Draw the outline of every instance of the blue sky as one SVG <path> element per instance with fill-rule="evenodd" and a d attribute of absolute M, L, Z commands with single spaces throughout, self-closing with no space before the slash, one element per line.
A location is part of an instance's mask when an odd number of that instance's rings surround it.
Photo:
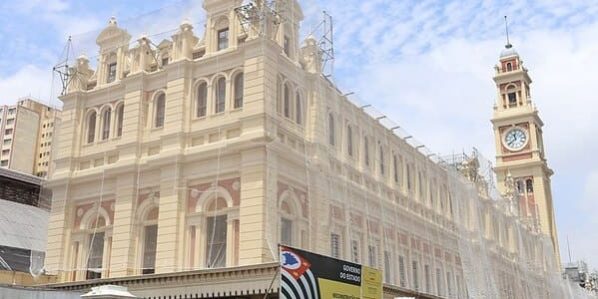
<path fill-rule="evenodd" d="M 347 92 L 355 92 L 362 102 L 371 103 L 409 131 L 434 152 L 444 154 L 477 148 L 488 158 L 494 157 L 494 143 L 490 121 L 496 93 L 492 80 L 493 67 L 504 44 L 503 15 L 509 15 L 511 24 L 511 40 L 520 54 L 534 81 L 532 85 L 532 99 L 539 109 L 545 124 L 545 141 L 549 164 L 555 170 L 553 189 L 563 260 L 567 260 L 566 251 L 566 237 L 570 239 L 574 259 L 585 258 L 598 268 L 598 179 L 598 126 L 594 120 L 598 114 L 596 72 L 598 65 L 598 2 L 557 0 L 481 1 L 302 0 L 306 20 L 302 23 L 305 33 L 318 22 L 323 9 L 335 17 L 335 46 L 337 57 L 335 64 L 335 81 Z M 202 32 L 204 15 L 200 0 L 158 1 L 116 1 L 19 0 L 0 3 L 0 42 L 2 49 L 0 60 L 0 103 L 14 103 L 18 97 L 30 95 L 55 104 L 58 82 L 52 79 L 51 68 L 59 59 L 68 35 L 73 35 L 73 44 L 77 55 L 84 52 L 93 59 L 96 49 L 93 41 L 112 14 L 117 17 L 121 26 L 127 28 L 134 38 L 145 32 L 158 43 L 186 17 L 194 23 L 198 36 Z"/>

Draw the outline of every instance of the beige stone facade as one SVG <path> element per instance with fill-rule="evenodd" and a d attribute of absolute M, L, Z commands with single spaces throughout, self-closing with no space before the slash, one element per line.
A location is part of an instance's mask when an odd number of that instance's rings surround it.
<path fill-rule="evenodd" d="M 87 57 L 79 57 L 68 93 L 62 97 L 64 109 L 55 159 L 56 169 L 48 186 L 54 193 L 45 268 L 65 282 L 99 278 L 123 281 L 129 276 L 155 273 L 162 274 L 211 268 L 249 267 L 278 260 L 277 244 L 282 243 L 383 269 L 387 285 L 441 297 L 464 298 L 469 294 L 493 294 L 502 298 L 550 298 L 549 278 L 554 272 L 552 249 L 545 248 L 543 236 L 529 229 L 487 194 L 486 183 L 477 177 L 473 159 L 452 166 L 431 158 L 351 102 L 321 72 L 321 53 L 313 36 L 300 44 L 298 35 L 302 11 L 297 1 L 277 1 L 278 14 L 272 14 L 270 8 L 254 6 L 262 18 L 245 20 L 237 10 L 242 0 L 206 0 L 207 24 L 202 38 L 196 36 L 191 25 L 184 22 L 170 40 L 160 42 L 157 47 L 145 36 L 132 43 L 131 36 L 112 19 L 96 40 L 100 50 L 96 71 L 91 69 Z"/>
<path fill-rule="evenodd" d="M 4 167 L 40 177 L 46 178 L 52 168 L 51 161 L 51 151 L 55 125 L 60 119 L 60 110 L 53 108 L 29 98 L 19 99 L 17 105 L 7 106 L 0 106 L 0 151 L 0 167 Z"/>

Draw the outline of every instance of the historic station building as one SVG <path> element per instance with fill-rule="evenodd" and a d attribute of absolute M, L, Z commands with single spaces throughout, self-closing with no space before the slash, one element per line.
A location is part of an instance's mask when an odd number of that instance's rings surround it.
<path fill-rule="evenodd" d="M 56 288 L 78 290 L 105 283 L 126 285 L 133 294 L 149 298 L 258 298 L 268 291 L 277 295 L 277 244 L 287 244 L 384 270 L 385 296 L 412 295 L 434 298 L 563 298 L 549 180 L 550 174 L 542 144 L 542 123 L 529 97 L 530 78 L 512 47 L 502 52 L 496 74 L 498 99 L 493 120 L 497 142 L 498 182 L 504 199 L 491 196 L 475 155 L 450 163 L 430 157 L 351 101 L 321 73 L 322 52 L 314 36 L 300 41 L 299 26 L 304 14 L 297 0 L 279 0 L 270 5 L 261 1 L 242 6 L 241 0 L 205 0 L 206 24 L 204 33 L 197 36 L 192 25 L 184 21 L 170 40 L 152 42 L 143 36 L 135 40 L 112 18 L 97 39 L 99 57 L 94 70 L 85 56 L 78 58 L 67 93 L 60 99 L 65 103 L 55 157 L 56 168 L 47 186 L 54 191 L 45 268 L 60 278 Z"/>

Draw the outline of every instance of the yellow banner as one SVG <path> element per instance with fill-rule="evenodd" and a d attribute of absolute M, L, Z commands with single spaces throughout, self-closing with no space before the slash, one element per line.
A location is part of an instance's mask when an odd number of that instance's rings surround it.
<path fill-rule="evenodd" d="M 360 295 L 361 289 L 359 286 L 348 284 L 341 282 L 325 279 L 319 278 L 318 282 L 320 290 L 320 298 L 339 299 L 361 299 Z"/>
<path fill-rule="evenodd" d="M 382 289 L 382 271 L 372 268 L 366 266 L 362 266 L 362 299 L 382 299 L 383 290 Z"/>

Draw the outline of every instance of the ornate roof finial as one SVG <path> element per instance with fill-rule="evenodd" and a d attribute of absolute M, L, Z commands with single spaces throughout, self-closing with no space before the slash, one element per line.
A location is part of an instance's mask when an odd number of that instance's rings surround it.
<path fill-rule="evenodd" d="M 504 16 L 505 22 L 506 39 L 506 43 L 505 48 L 508 49 L 512 48 L 512 46 L 509 39 L 508 21 L 508 19 L 506 15 Z"/>
<path fill-rule="evenodd" d="M 117 20 L 115 16 L 113 16 L 109 19 L 108 23 L 109 25 L 116 26 L 117 24 Z"/>

